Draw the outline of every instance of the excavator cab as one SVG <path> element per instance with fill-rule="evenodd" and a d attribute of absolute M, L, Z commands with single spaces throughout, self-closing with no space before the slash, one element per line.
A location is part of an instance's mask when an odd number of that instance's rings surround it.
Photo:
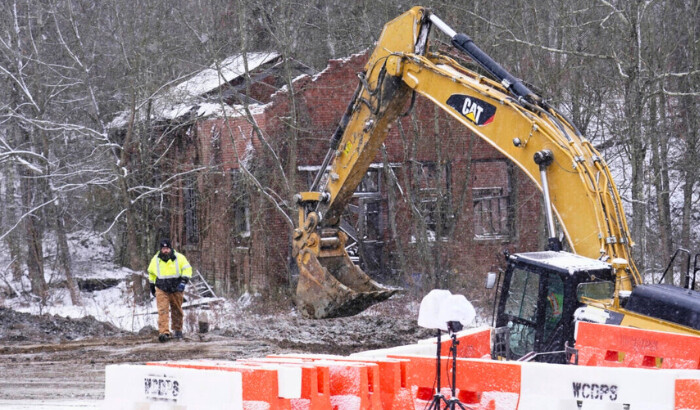
<path fill-rule="evenodd" d="M 508 359 L 516 359 L 525 358 L 548 362 L 565 362 L 565 346 L 573 344 L 574 324 L 571 319 L 580 306 L 581 286 L 591 282 L 612 283 L 613 273 L 611 264 L 562 251 L 545 251 L 512 254 L 508 258 L 497 308 L 496 327 L 505 330 L 499 334 L 506 339 L 499 342 L 505 347 L 504 356 Z"/>

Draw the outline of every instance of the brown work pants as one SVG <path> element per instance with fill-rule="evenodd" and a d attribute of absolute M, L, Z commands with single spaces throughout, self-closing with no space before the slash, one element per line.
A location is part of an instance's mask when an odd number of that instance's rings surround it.
<path fill-rule="evenodd" d="M 183 292 L 168 293 L 156 287 L 156 298 L 158 314 L 158 328 L 159 334 L 170 334 L 169 319 L 172 321 L 172 331 L 182 331 L 183 321 L 183 311 L 182 307 L 183 299 Z"/>

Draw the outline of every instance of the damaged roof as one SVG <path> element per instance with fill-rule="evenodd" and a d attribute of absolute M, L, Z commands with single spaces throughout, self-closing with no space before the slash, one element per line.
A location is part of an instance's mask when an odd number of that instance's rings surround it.
<path fill-rule="evenodd" d="M 220 114 L 236 115 L 243 110 L 239 107 L 228 105 L 223 105 L 210 98 L 212 93 L 242 77 L 245 73 L 244 56 L 239 54 L 227 58 L 195 74 L 187 80 L 167 89 L 157 92 L 148 100 L 142 103 L 138 108 L 138 120 L 145 120 L 148 104 L 150 100 L 150 120 L 163 121 L 173 120 L 191 113 L 198 117 Z M 253 52 L 245 54 L 249 74 L 267 64 L 280 59 L 280 55 L 275 52 Z M 131 112 L 127 110 L 122 112 L 111 121 L 106 128 L 112 129 L 126 127 Z"/>

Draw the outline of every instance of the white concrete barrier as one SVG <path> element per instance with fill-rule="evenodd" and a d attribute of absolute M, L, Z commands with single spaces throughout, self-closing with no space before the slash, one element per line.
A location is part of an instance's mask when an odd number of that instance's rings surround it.
<path fill-rule="evenodd" d="M 277 379 L 277 397 L 288 399 L 297 399 L 301 397 L 302 382 L 301 377 L 301 368 L 297 366 L 275 363 L 267 363 L 247 364 L 243 361 L 232 361 L 210 360 L 190 360 L 171 362 L 152 362 L 148 365 L 159 366 L 188 368 L 212 371 L 238 371 L 244 369 L 252 371 L 256 369 L 263 369 L 275 372 Z M 262 388 L 262 386 L 245 386 L 245 382 L 243 387 L 247 389 L 254 388 Z"/>
<path fill-rule="evenodd" d="M 675 380 L 681 378 L 700 379 L 700 370 L 682 370 L 596 367 L 535 363 L 522 363 L 521 394 L 518 409 L 559 410 L 669 410 L 675 410 Z"/>
<path fill-rule="evenodd" d="M 241 374 L 236 372 L 139 365 L 107 365 L 106 370 L 104 410 L 168 410 L 221 409 L 242 410 L 242 387 Z"/>

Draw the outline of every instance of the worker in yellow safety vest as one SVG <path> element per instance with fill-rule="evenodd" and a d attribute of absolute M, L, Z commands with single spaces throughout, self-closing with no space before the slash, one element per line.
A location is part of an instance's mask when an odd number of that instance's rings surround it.
<path fill-rule="evenodd" d="M 192 275 L 192 268 L 184 255 L 174 250 L 170 239 L 164 239 L 159 242 L 160 251 L 151 259 L 148 270 L 151 294 L 156 297 L 158 320 L 159 342 L 167 342 L 173 335 L 175 339 L 182 339 L 183 315 L 182 305 L 185 287 Z M 173 333 L 171 337 L 169 322 L 171 322 Z"/>

